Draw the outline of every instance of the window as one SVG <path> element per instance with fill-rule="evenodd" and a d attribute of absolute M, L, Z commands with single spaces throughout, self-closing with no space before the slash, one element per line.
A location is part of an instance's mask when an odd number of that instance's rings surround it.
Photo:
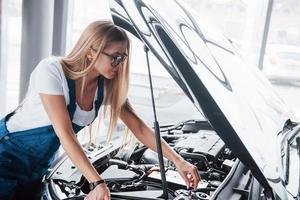
<path fill-rule="evenodd" d="M 277 79 L 288 78 L 290 77 L 295 78 L 300 78 L 300 24 L 299 20 L 300 14 L 300 2 L 292 0 L 285 1 L 281 0 L 275 0 L 272 13 L 270 27 L 266 52 L 264 62 L 264 73 L 273 80 L 277 75 Z"/>
<path fill-rule="evenodd" d="M 267 2 L 266 0 L 262 1 L 251 1 L 239 0 L 235 1 L 229 0 L 180 0 L 180 2 L 186 4 L 198 13 L 202 17 L 199 19 L 199 23 L 201 26 L 201 20 L 203 23 L 212 24 L 216 26 L 224 35 L 235 43 L 241 50 L 244 60 L 250 63 L 254 66 L 258 66 L 259 53 L 261 45 L 262 38 L 264 25 L 264 21 L 266 12 Z"/>
<path fill-rule="evenodd" d="M 109 6 L 108 1 L 91 0 L 87 2 L 85 1 L 70 1 L 69 7 L 70 5 L 71 7 L 71 14 L 69 19 L 69 23 L 71 23 L 72 30 L 69 38 L 67 38 L 68 42 L 67 43 L 67 47 L 66 52 L 69 52 L 71 48 L 72 48 L 82 32 L 87 25 L 92 22 L 96 20 L 107 19 L 111 19 Z"/>
<path fill-rule="evenodd" d="M 6 52 L 7 60 L 6 66 L 0 66 L 6 68 L 7 75 L 6 76 L 6 105 L 6 113 L 12 110 L 18 105 L 19 93 L 19 85 L 20 69 L 21 47 L 21 36 L 22 32 L 21 30 L 22 18 L 21 20 L 22 14 L 22 0 L 11 0 L 3 2 L 7 2 L 7 6 L 4 8 L 7 8 L 7 30 L 3 30 L 7 32 L 7 47 L 4 48 Z"/>

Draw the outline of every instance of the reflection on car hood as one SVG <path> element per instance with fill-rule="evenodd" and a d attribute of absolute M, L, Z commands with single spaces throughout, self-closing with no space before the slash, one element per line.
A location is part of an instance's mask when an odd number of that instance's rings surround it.
<path fill-rule="evenodd" d="M 140 38 L 159 60 L 198 109 L 201 110 L 223 140 L 235 153 L 237 157 L 251 169 L 254 175 L 266 188 L 281 179 L 278 171 L 280 163 L 280 153 L 276 147 L 276 135 L 283 127 L 290 115 L 283 102 L 273 90 L 271 85 L 258 69 L 248 66 L 242 61 L 232 45 L 219 31 L 205 23 L 205 18 L 194 18 L 182 5 L 175 1 L 131 0 L 133 1 L 117 0 L 111 2 L 111 10 L 114 22 Z"/>

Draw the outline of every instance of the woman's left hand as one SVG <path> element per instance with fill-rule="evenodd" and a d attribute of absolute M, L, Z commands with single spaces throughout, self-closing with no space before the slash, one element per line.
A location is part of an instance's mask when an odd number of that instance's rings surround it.
<path fill-rule="evenodd" d="M 184 160 L 183 158 L 180 158 L 174 162 L 175 166 L 176 166 L 177 170 L 186 183 L 186 184 L 188 188 L 193 187 L 191 188 L 197 189 L 198 185 L 198 184 L 201 179 L 198 173 L 197 167 Z"/>

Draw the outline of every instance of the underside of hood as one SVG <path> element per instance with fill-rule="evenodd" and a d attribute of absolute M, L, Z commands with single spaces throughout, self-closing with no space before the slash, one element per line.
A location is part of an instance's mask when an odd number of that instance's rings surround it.
<path fill-rule="evenodd" d="M 258 181 L 268 189 L 274 180 L 280 180 L 278 169 L 280 162 L 280 153 L 277 149 L 276 135 L 283 127 L 286 120 L 290 118 L 290 114 L 282 101 L 273 90 L 272 86 L 259 70 L 251 66 L 247 66 L 236 52 L 230 41 L 223 36 L 218 30 L 206 23 L 206 18 L 193 15 L 181 4 L 176 1 L 120 0 L 111 0 L 111 7 L 112 16 L 115 24 L 130 32 L 137 37 L 149 48 L 170 74 L 197 108 L 202 112 L 221 138 L 242 162 L 248 166 Z"/>

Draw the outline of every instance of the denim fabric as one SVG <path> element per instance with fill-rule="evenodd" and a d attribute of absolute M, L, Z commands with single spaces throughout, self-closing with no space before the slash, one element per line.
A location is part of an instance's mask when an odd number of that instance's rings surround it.
<path fill-rule="evenodd" d="M 6 122 L 14 113 L 7 114 L 7 116 L 0 120 L 0 200 L 17 198 L 18 199 L 36 199 L 42 178 L 51 164 L 60 145 L 59 140 L 52 126 L 53 125 L 10 133 L 7 129 Z M 72 120 L 76 108 L 75 81 L 68 79 L 70 102 L 68 109 L 71 120 Z M 98 90 L 97 99 L 95 105 L 96 113 L 96 117 L 103 99 L 103 79 L 99 79 L 98 84 Z M 73 127 L 75 134 L 83 128 L 73 123 Z M 27 190 L 24 194 L 24 188 L 32 188 Z"/>

